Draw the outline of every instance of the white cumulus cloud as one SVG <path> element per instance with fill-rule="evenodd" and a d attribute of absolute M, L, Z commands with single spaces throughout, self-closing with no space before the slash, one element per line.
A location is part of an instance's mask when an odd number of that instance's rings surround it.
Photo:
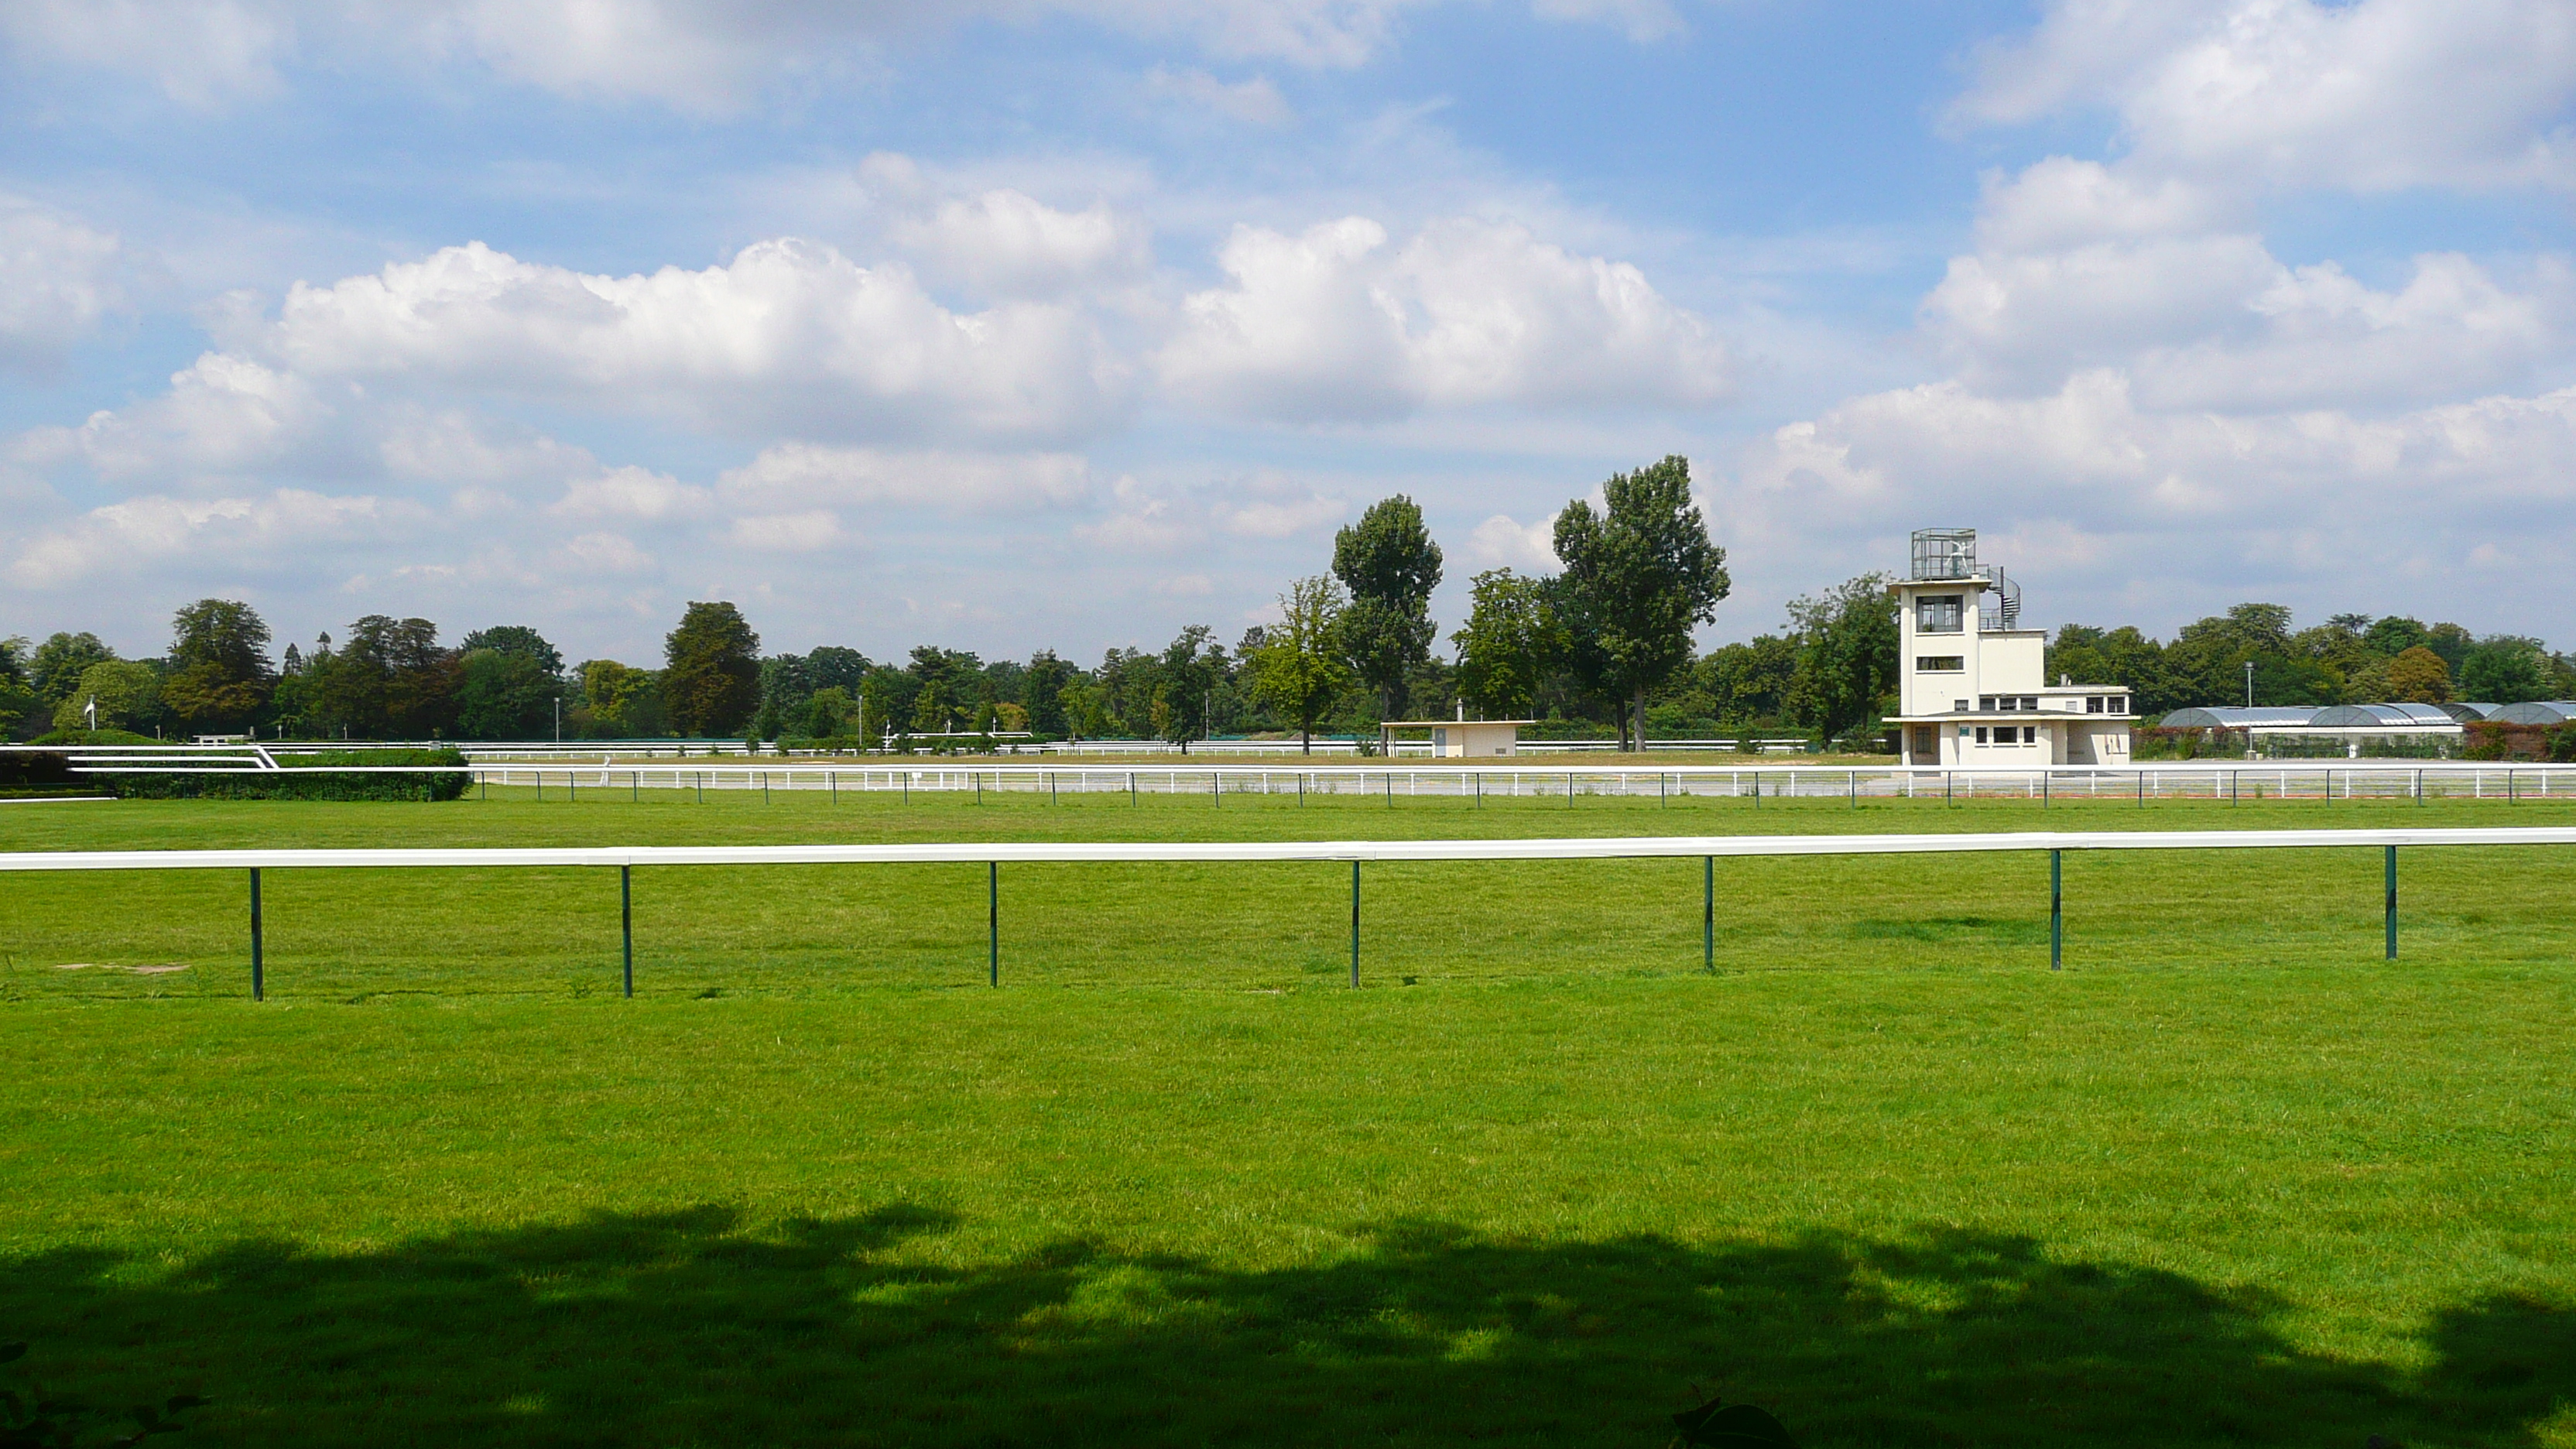
<path fill-rule="evenodd" d="M 787 426 L 812 436 L 945 434 L 1060 436 L 1094 430 L 1123 406 L 1123 371 L 1087 322 L 1071 308 L 1021 303 L 963 315 L 940 306 L 899 266 L 862 267 L 823 244 L 784 238 L 747 247 L 727 265 L 612 278 L 522 261 L 475 242 L 323 287 L 296 285 L 262 340 L 263 352 L 305 375 L 428 382 L 451 388 L 554 396 L 608 410 L 678 414 L 722 430 Z"/>
<path fill-rule="evenodd" d="M 1228 283 L 1186 298 L 1184 324 L 1157 361 L 1168 389 L 1185 399 L 1237 413 L 1295 422 L 1389 419 L 1424 409 L 1501 403 L 1550 408 L 1587 403 L 1647 407 L 1704 406 L 1728 396 L 1731 368 L 1727 351 L 1704 320 L 1664 299 L 1634 266 L 1570 253 L 1512 225 L 1462 219 L 1435 224 L 1397 247 L 1373 219 L 1349 217 L 1290 234 L 1238 226 L 1219 256 Z"/>
<path fill-rule="evenodd" d="M 47 373 L 58 370 L 68 349 L 91 331 L 101 317 L 125 304 L 121 276 L 123 260 L 119 239 L 50 208 L 0 193 L 0 372 Z"/>
<path fill-rule="evenodd" d="M 2557 0 L 2056 0 L 2028 40 L 1988 52 L 1977 83 L 1956 105 L 1959 120 L 2018 124 L 2077 106 L 2108 105 L 2119 117 L 2131 164 L 2149 172 L 2236 186 L 2325 187 L 2367 192 L 2423 186 L 2447 188 L 2576 184 L 2566 110 L 2576 91 L 2576 10 Z"/>

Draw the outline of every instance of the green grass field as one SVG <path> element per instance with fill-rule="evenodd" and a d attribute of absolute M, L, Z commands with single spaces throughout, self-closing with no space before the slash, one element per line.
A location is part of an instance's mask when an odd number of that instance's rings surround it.
<path fill-rule="evenodd" d="M 1806 1444 L 2576 1444 L 2576 850 L 2409 851 L 2403 960 L 2381 961 L 2377 851 L 2069 856 L 2066 972 L 2048 972 L 2044 856 L 1720 861 L 1717 974 L 1701 973 L 1697 861 L 1369 866 L 1364 974 L 1347 990 L 1347 867 L 1006 866 L 1002 990 L 987 989 L 980 867 L 637 870 L 638 999 L 619 1000 L 613 871 L 269 873 L 267 1003 L 251 1003 L 239 873 L 0 876 L 0 1336 L 32 1342 L 24 1376 L 113 1404 L 190 1389 L 218 1400 L 178 1444 L 1663 1444 L 1693 1382 L 1776 1410 Z M 0 808 L 0 848 L 1415 836 L 2576 822 L 2564 804 L 1933 805 L 1398 802 L 1010 801 L 504 798 L 432 806 L 196 803 Z"/>

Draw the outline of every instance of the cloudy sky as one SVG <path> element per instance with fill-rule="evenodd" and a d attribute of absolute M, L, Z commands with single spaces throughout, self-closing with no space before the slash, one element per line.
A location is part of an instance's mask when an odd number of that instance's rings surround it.
<path fill-rule="evenodd" d="M 1785 598 L 1901 558 L 1907 528 L 1964 523 L 2027 585 L 2033 619 L 2171 626 L 2246 597 L 2576 638 L 2576 7 L 2563 0 L 1016 0 L 402 0 L 11 0 L 0 15 L 0 634 L 91 627 L 130 652 L 158 652 L 175 605 L 211 593 L 250 599 L 294 639 L 371 612 L 538 626 L 572 655 L 648 660 L 687 599 L 736 599 L 773 649 L 942 643 L 995 655 L 1161 642 L 1192 621 L 1232 638 L 1375 497 L 1414 495 L 1450 556 L 1436 611 L 1453 628 L 1475 569 L 1548 567 L 1547 520 L 1614 470 L 1686 453 L 1737 583 L 1709 640 L 1775 628 Z"/>

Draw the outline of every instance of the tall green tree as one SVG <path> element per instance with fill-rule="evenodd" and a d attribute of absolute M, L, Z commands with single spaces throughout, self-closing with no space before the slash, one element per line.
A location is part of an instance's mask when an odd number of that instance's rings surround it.
<path fill-rule="evenodd" d="M 626 739 L 659 737 L 669 732 L 669 720 L 661 698 L 659 675 L 654 671 L 628 666 L 613 660 L 591 660 L 579 666 L 585 731 L 597 738 Z"/>
<path fill-rule="evenodd" d="M 691 601 L 678 627 L 666 636 L 666 667 L 662 674 L 662 699 L 672 721 L 683 734 L 704 737 L 730 735 L 749 719 L 758 702 L 759 638 L 733 603 L 724 601 L 705 602 Z"/>
<path fill-rule="evenodd" d="M 2447 667 L 2435 653 L 2419 644 L 2404 649 L 2388 663 L 2385 678 L 2387 701 L 2438 704 L 2448 702 L 2452 695 L 2452 686 Z"/>
<path fill-rule="evenodd" d="M 1399 494 L 1372 505 L 1357 523 L 1343 528 L 1336 535 L 1332 573 L 1350 594 L 1341 619 L 1343 646 L 1362 680 L 1378 693 L 1384 718 L 1400 718 L 1408 702 L 1407 671 L 1426 659 L 1436 631 L 1427 613 L 1429 599 L 1442 577 L 1442 552 L 1427 532 L 1419 507 L 1408 497 Z"/>
<path fill-rule="evenodd" d="M 1782 717 L 1798 668 L 1798 643 L 1794 638 L 1764 633 L 1747 642 L 1723 645 L 1707 654 L 1695 668 L 1718 722 L 1741 728 L 1760 722 L 1775 721 Z"/>
<path fill-rule="evenodd" d="M 26 682 L 46 705 L 56 705 L 71 692 L 85 671 L 93 665 L 118 658 L 116 652 L 93 633 L 57 631 L 37 646 L 28 662 Z"/>
<path fill-rule="evenodd" d="M 2512 704 L 2547 698 L 2551 681 L 2550 661 L 2545 647 L 2536 639 L 2499 635 L 2483 638 L 2467 652 L 2457 676 L 2457 689 L 2464 699 L 2481 703 Z"/>
<path fill-rule="evenodd" d="M 0 638 L 0 739 L 9 739 L 22 732 L 36 732 L 28 728 L 40 713 L 41 702 L 28 683 L 29 643 L 22 637 Z"/>
<path fill-rule="evenodd" d="M 2402 616 L 2385 616 L 2368 625 L 2363 634 L 2365 644 L 2379 654 L 2393 658 L 2409 649 L 2424 646 L 2428 637 L 2426 626 L 2416 619 Z"/>
<path fill-rule="evenodd" d="M 1028 662 L 1022 686 L 1023 703 L 1029 714 L 1029 728 L 1038 735 L 1051 738 L 1062 737 L 1069 733 L 1067 716 L 1062 700 L 1062 691 L 1078 677 L 1079 671 L 1050 650 L 1039 650 Z"/>
<path fill-rule="evenodd" d="M 559 651 L 534 628 L 522 625 L 505 625 L 468 632 L 457 647 L 460 654 L 486 649 L 527 659 L 546 675 L 559 676 L 564 672 L 564 662 Z"/>
<path fill-rule="evenodd" d="M 538 658 L 528 653 L 487 647 L 462 650 L 457 662 L 453 702 L 456 735 L 468 740 L 542 740 L 553 734 L 558 703 L 568 690 L 559 674 L 545 669 Z"/>
<path fill-rule="evenodd" d="M 1149 712 L 1158 738 L 1177 745 L 1186 753 L 1188 742 L 1206 736 L 1213 711 L 1213 693 L 1222 676 L 1223 646 L 1211 645 L 1212 631 L 1207 625 L 1189 625 L 1167 646 L 1162 656 Z"/>
<path fill-rule="evenodd" d="M 1302 753 L 1311 753 L 1312 727 L 1349 685 L 1353 674 L 1343 659 L 1340 628 L 1346 599 L 1333 577 L 1316 576 L 1297 580 L 1279 599 L 1282 621 L 1263 629 L 1258 646 L 1246 657 L 1254 697 L 1299 728 Z"/>
<path fill-rule="evenodd" d="M 1534 712 L 1539 691 L 1547 675 L 1559 665 L 1568 644 L 1564 627 L 1556 615 L 1545 580 L 1518 575 L 1507 567 L 1478 573 L 1472 582 L 1472 600 L 1468 622 L 1450 637 L 1457 653 L 1457 684 L 1460 696 L 1484 715 L 1499 718 L 1527 717 Z"/>
<path fill-rule="evenodd" d="M 578 692 L 565 680 L 562 654 L 534 628 L 525 625 L 505 625 L 468 632 L 458 647 L 453 702 L 456 733 L 463 739 L 545 739 L 553 733 L 558 702 L 570 695 L 577 708 Z"/>
<path fill-rule="evenodd" d="M 981 707 L 989 703 L 981 659 L 973 653 L 925 645 L 911 649 L 908 671 L 915 685 L 910 700 L 910 728 L 918 732 L 940 733 L 971 725 Z"/>
<path fill-rule="evenodd" d="M 788 722 L 802 713 L 815 688 L 804 656 L 783 653 L 762 658 L 759 665 L 758 697 L 751 729 L 763 739 L 776 739 L 788 732 Z"/>
<path fill-rule="evenodd" d="M 159 711 L 163 680 L 160 670 L 141 662 L 110 659 L 90 665 L 54 710 L 53 723 L 57 730 L 76 730 L 87 728 L 143 731 L 148 728 Z M 95 726 L 90 725 L 89 704 L 95 701 Z"/>
<path fill-rule="evenodd" d="M 192 727 L 229 729 L 247 724 L 267 700 L 274 678 L 267 650 L 271 636 L 268 626 L 250 606 L 242 602 L 208 598 L 184 607 L 176 613 L 162 696 L 164 707 Z"/>
<path fill-rule="evenodd" d="M 1559 610 L 1570 635 L 1569 659 L 1591 687 L 1622 701 L 1621 739 L 1642 747 L 1645 698 L 1693 660 L 1692 630 L 1713 618 L 1715 606 L 1731 589 L 1722 550 L 1710 540 L 1701 512 L 1691 500 L 1687 460 L 1674 454 L 1649 467 L 1613 477 L 1604 486 L 1606 512 L 1597 515 L 1584 500 L 1572 501 L 1556 520 L 1553 546 L 1565 569 L 1558 579 Z"/>
<path fill-rule="evenodd" d="M 1899 634 L 1894 609 L 1887 594 L 1888 574 L 1870 572 L 1817 595 L 1795 599 L 1788 606 L 1798 645 L 1798 664 L 1786 701 L 1790 717 L 1817 730 L 1828 743 L 1856 733 L 1879 716 L 1898 679 Z"/>

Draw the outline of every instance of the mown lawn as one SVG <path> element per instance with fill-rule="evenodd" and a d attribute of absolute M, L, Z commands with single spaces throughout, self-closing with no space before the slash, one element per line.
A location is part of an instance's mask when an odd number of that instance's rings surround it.
<path fill-rule="evenodd" d="M 2047 972 L 2044 858 L 1721 861 L 1717 975 L 1701 974 L 1697 861 L 1369 867 L 1365 991 L 1348 991 L 1346 867 L 1006 867 L 1002 991 L 984 987 L 983 872 L 973 867 L 638 871 L 639 998 L 618 1000 L 613 872 L 269 873 L 269 1002 L 247 1001 L 242 881 L 229 875 L 0 876 L 0 1338 L 28 1338 L 30 1375 L 113 1403 L 191 1389 L 218 1399 L 180 1443 L 1663 1444 L 1693 1382 L 1774 1408 L 1807 1444 L 2576 1444 L 2576 851 L 2409 852 L 2404 960 L 2381 962 L 2376 851 L 2069 857 L 2068 971 Z M 0 850 L 215 845 L 1426 835 L 2570 822 L 2563 805 L 1967 806 L 1585 802 L 1563 806 L 932 803 L 694 802 L 31 806 L 0 810 Z"/>

